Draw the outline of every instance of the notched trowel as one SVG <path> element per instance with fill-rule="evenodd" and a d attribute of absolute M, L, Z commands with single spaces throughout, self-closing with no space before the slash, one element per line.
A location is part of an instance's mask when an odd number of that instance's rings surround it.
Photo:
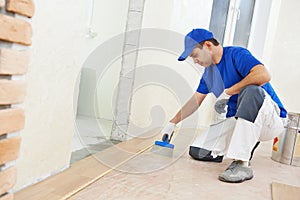
<path fill-rule="evenodd" d="M 153 147 L 151 151 L 158 154 L 166 156 L 168 156 L 172 157 L 173 155 L 173 153 L 174 145 L 169 142 L 171 141 L 174 131 L 169 138 L 168 134 L 164 134 L 162 138 L 162 141 L 155 141 L 155 145 Z"/>

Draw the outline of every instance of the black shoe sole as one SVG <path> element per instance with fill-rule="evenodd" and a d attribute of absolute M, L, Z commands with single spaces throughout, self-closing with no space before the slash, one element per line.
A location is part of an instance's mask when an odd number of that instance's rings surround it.
<path fill-rule="evenodd" d="M 190 145 L 190 149 L 189 154 L 193 159 L 201 161 L 210 162 L 214 162 L 221 163 L 223 159 L 223 156 L 218 156 L 214 158 L 211 154 L 211 151 L 202 148 L 191 146 Z"/>

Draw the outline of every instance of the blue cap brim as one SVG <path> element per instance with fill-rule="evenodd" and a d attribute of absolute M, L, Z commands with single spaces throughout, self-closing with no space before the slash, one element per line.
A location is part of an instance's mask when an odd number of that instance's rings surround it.
<path fill-rule="evenodd" d="M 192 48 L 186 49 L 181 55 L 178 59 L 178 61 L 184 61 L 192 52 L 194 48 L 193 46 Z"/>
<path fill-rule="evenodd" d="M 178 61 L 183 61 L 187 58 L 181 56 L 178 58 Z"/>

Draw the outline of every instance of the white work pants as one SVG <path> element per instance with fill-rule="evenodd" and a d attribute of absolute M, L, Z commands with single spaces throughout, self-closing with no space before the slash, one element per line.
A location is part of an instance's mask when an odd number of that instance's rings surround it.
<path fill-rule="evenodd" d="M 210 126 L 209 130 L 197 137 L 192 146 L 203 148 L 211 151 L 215 155 L 224 155 L 228 158 L 236 159 L 238 160 L 249 161 L 250 156 L 253 148 L 258 141 L 264 141 L 271 140 L 276 137 L 283 133 L 284 129 L 284 125 L 282 120 L 279 115 L 280 111 L 276 103 L 270 97 L 267 92 L 263 103 L 254 122 L 254 123 L 241 118 L 235 119 L 234 117 L 228 118 L 216 124 Z"/>

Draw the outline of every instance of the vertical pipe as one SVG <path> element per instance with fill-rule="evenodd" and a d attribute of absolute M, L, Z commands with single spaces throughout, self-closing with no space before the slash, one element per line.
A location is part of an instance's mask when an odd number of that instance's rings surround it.
<path fill-rule="evenodd" d="M 89 3 L 88 19 L 87 28 L 87 32 L 86 37 L 89 38 L 93 38 L 97 36 L 97 33 L 93 32 L 92 28 L 92 24 L 93 20 L 94 10 L 95 0 L 90 0 Z"/>

